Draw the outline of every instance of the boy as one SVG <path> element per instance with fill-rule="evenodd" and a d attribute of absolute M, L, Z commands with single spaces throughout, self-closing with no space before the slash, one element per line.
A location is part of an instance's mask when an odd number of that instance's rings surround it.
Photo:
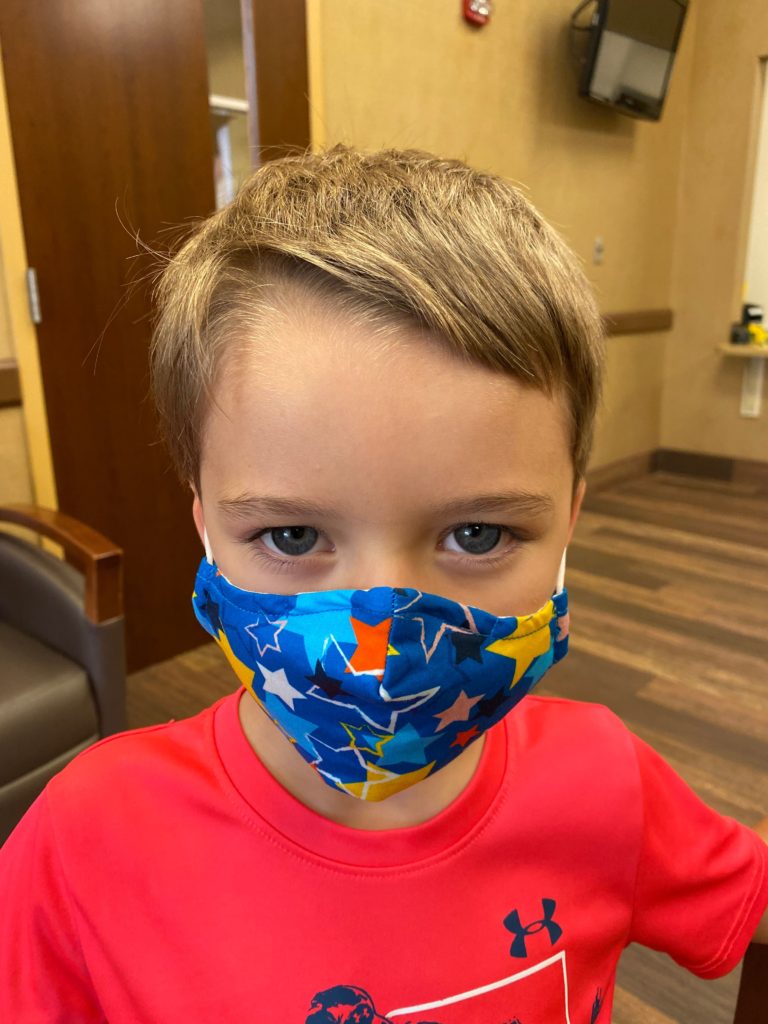
<path fill-rule="evenodd" d="M 609 1020 L 617 958 L 630 940 L 661 948 L 704 978 L 727 973 L 743 955 L 768 901 L 768 850 L 757 834 L 707 809 L 667 765 L 603 707 L 527 695 L 546 669 L 566 653 L 568 626 L 563 559 L 580 508 L 600 375 L 601 325 L 588 286 L 563 244 L 515 189 L 496 178 L 418 152 L 363 154 L 341 149 L 268 163 L 247 182 L 232 205 L 209 219 L 169 265 L 161 281 L 153 370 L 157 401 L 179 470 L 194 492 L 193 513 L 205 552 L 195 584 L 193 610 L 232 663 L 244 688 L 195 718 L 109 738 L 80 756 L 48 786 L 0 853 L 0 1019 L 9 1021 L 222 1022 L 592 1023 Z"/>

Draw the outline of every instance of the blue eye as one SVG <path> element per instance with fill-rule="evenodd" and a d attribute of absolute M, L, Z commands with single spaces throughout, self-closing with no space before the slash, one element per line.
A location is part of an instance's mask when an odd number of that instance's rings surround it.
<path fill-rule="evenodd" d="M 466 553 L 476 555 L 487 554 L 498 546 L 503 534 L 502 528 L 491 524 L 479 523 L 469 523 L 457 528 L 450 534 L 448 539 L 454 540 L 460 550 Z"/>
<path fill-rule="evenodd" d="M 296 565 L 306 557 L 334 553 L 335 547 L 318 529 L 300 524 L 262 529 L 247 539 L 254 547 L 254 553 L 265 559 L 272 565 Z M 505 557 L 517 547 L 522 538 L 507 527 L 493 524 L 475 522 L 463 524 L 453 529 L 442 541 L 442 549 L 459 555 L 470 556 L 480 564 L 481 556 L 494 556 Z M 493 559 L 486 557 L 481 562 L 487 566 Z"/>
<path fill-rule="evenodd" d="M 276 551 L 281 554 L 291 556 L 299 556 L 307 554 L 316 546 L 319 536 L 318 531 L 310 527 L 298 526 L 288 526 L 271 529 L 260 536 L 267 548 Z"/>

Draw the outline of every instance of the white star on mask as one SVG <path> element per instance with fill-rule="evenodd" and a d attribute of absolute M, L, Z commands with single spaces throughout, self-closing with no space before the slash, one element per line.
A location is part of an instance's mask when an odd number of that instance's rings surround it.
<path fill-rule="evenodd" d="M 271 650 L 281 653 L 278 637 L 281 632 L 287 624 L 287 620 L 270 620 L 268 616 L 264 616 L 265 623 L 271 627 L 275 627 L 272 638 L 272 643 L 268 642 L 262 643 L 259 637 L 259 629 L 268 632 L 261 623 L 261 617 L 257 618 L 256 622 L 246 626 L 245 630 L 248 634 L 255 641 L 260 656 L 264 656 L 266 651 Z"/>
<path fill-rule="evenodd" d="M 305 699 L 305 695 L 292 686 L 289 682 L 283 668 L 276 671 L 271 671 L 261 664 L 257 663 L 264 680 L 264 690 L 277 696 L 289 707 L 294 711 L 294 699 Z"/>

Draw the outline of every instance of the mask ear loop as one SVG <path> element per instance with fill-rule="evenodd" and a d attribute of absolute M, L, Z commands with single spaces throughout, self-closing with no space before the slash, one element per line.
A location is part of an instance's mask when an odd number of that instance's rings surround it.
<path fill-rule="evenodd" d="M 555 594 L 558 594 L 562 592 L 564 588 L 564 583 L 566 564 L 566 558 L 567 548 L 563 553 L 558 573 L 556 588 Z"/>

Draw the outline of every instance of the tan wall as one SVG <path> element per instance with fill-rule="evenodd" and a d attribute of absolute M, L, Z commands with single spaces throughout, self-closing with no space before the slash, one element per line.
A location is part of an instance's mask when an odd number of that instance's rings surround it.
<path fill-rule="evenodd" d="M 514 4 L 497 4 L 490 24 L 477 32 L 460 20 L 458 6 L 437 0 L 361 3 L 356 0 L 319 0 L 310 6 L 309 28 L 313 143 L 324 146 L 340 141 L 368 147 L 416 146 L 463 159 L 521 182 L 532 200 L 561 231 L 584 261 L 604 312 L 670 307 L 680 157 L 691 55 L 692 24 L 687 25 L 663 120 L 657 124 L 637 122 L 578 98 L 570 60 L 567 25 L 575 0 L 520 0 Z M 593 466 L 658 446 L 665 335 L 642 335 L 610 341 L 605 409 L 599 429 Z M 599 235 L 606 241 L 604 265 L 591 265 L 592 240 Z"/>
<path fill-rule="evenodd" d="M 599 415 L 594 447 L 590 465 L 594 469 L 636 454 L 652 451 L 660 446 L 659 426 L 662 402 L 662 366 L 669 335 L 664 333 L 610 339 L 607 348 L 606 382 L 603 405 Z"/>
<path fill-rule="evenodd" d="M 681 174 L 681 197 L 673 293 L 677 326 L 667 348 L 661 438 L 665 446 L 743 458 L 768 459 L 768 407 L 757 420 L 739 417 L 742 362 L 716 353 L 716 345 L 728 339 L 729 323 L 738 317 L 744 271 L 759 107 L 759 57 L 768 55 L 768 4 L 763 0 L 698 0 L 696 33 Z"/>
<path fill-rule="evenodd" d="M 29 316 L 24 275 L 27 266 L 4 87 L 2 61 L 0 57 L 0 203 L 0 359 L 15 357 L 18 363 L 24 407 L 0 409 L 0 503 L 36 500 L 39 504 L 55 508 L 57 504 L 35 329 Z"/>
<path fill-rule="evenodd" d="M 0 408 L 0 504 L 19 501 L 26 502 L 32 500 L 32 484 L 21 408 Z M 10 320 L 1 253 L 0 254 L 0 362 L 6 359 L 16 358 L 10 328 Z"/>
<path fill-rule="evenodd" d="M 32 497 L 32 486 L 27 449 L 23 426 L 23 417 L 21 408 L 0 408 L 0 503 L 23 501 L 30 501 Z M 6 284 L 6 271 L 1 247 L 0 250 L 0 360 L 15 359 L 15 348 L 13 343 L 9 305 Z"/>

